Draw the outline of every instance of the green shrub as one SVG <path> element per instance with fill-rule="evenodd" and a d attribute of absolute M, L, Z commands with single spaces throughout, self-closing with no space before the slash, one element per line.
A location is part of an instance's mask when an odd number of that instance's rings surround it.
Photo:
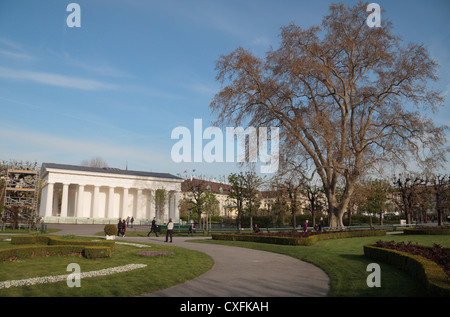
<path fill-rule="evenodd" d="M 62 246 L 58 245 L 54 246 L 42 245 L 35 246 L 24 246 L 12 248 L 4 249 L 0 249 L 0 261 L 6 261 L 16 259 L 36 257 L 54 256 L 73 255 L 82 255 L 84 247 L 82 246 Z"/>
<path fill-rule="evenodd" d="M 421 256 L 408 254 L 409 253 L 394 250 L 376 247 L 372 245 L 368 245 L 364 246 L 364 255 L 373 260 L 380 261 L 394 266 L 406 272 L 420 281 L 426 288 L 429 295 L 431 296 L 450 297 L 450 284 L 444 271 L 438 264 Z"/>
<path fill-rule="evenodd" d="M 450 228 L 444 227 L 433 227 L 431 228 L 405 228 L 403 232 L 405 233 L 403 234 L 418 234 L 437 235 L 449 235 L 450 233 Z"/>
<path fill-rule="evenodd" d="M 110 257 L 112 252 L 115 248 L 115 241 L 89 241 L 67 240 L 51 236 L 29 235 L 18 235 L 11 237 L 11 244 L 16 245 L 29 245 L 19 247 L 0 250 L 0 261 L 5 261 L 17 258 L 35 257 L 57 255 L 71 255 L 75 254 L 84 256 L 91 259 Z M 37 245 L 28 246 L 31 244 L 41 244 Z"/>
<path fill-rule="evenodd" d="M 106 226 L 105 224 L 104 231 L 106 235 L 115 235 L 117 232 L 117 227 L 115 225 L 111 224 L 107 224 Z"/>
<path fill-rule="evenodd" d="M 111 248 L 107 247 L 91 246 L 89 246 L 84 248 L 83 252 L 83 256 L 89 259 L 95 259 L 102 258 L 111 257 Z"/>
<path fill-rule="evenodd" d="M 51 237 L 50 236 L 38 235 L 15 235 L 11 237 L 11 244 L 17 245 L 28 244 L 48 244 Z"/>
<path fill-rule="evenodd" d="M 332 232 L 326 233 L 320 233 L 306 237 L 294 237 L 270 235 L 258 234 L 239 234 L 231 233 L 213 234 L 211 239 L 217 240 L 240 241 L 256 242 L 273 244 L 290 245 L 309 246 L 314 244 L 319 241 L 332 239 L 336 239 L 356 237 L 377 236 L 382 236 L 386 235 L 386 231 L 382 230 L 357 230 L 353 231 Z"/>
<path fill-rule="evenodd" d="M 17 245 L 30 244 L 36 244 L 59 245 L 73 245 L 92 246 L 96 246 L 109 247 L 113 251 L 115 248 L 115 241 L 110 240 L 106 241 L 91 241 L 71 240 L 63 239 L 56 237 L 52 236 L 30 235 L 17 235 L 11 237 L 11 244 Z"/>

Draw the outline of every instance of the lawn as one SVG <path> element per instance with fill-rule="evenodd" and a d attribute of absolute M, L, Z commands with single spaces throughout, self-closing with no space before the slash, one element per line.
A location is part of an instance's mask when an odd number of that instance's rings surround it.
<path fill-rule="evenodd" d="M 68 263 L 78 263 L 84 272 L 129 264 L 147 264 L 147 267 L 124 273 L 101 277 L 82 279 L 80 288 L 69 288 L 65 282 L 13 288 L 0 290 L 0 297 L 14 296 L 21 297 L 45 296 L 58 297 L 80 296 L 87 297 L 121 297 L 136 296 L 162 289 L 190 280 L 210 270 L 214 264 L 213 259 L 204 253 L 171 246 L 150 244 L 145 243 L 148 247 L 143 248 L 127 245 L 116 244 L 116 249 L 110 259 L 92 260 L 77 256 L 33 258 L 0 263 L 0 281 L 72 273 L 66 271 Z M 195 240 L 196 242 L 224 244 L 281 253 L 312 263 L 323 269 L 330 276 L 331 284 L 330 297 L 378 297 L 425 296 L 423 288 L 415 279 L 385 263 L 379 263 L 381 267 L 381 288 L 369 288 L 366 283 L 367 276 L 371 273 L 366 271 L 367 265 L 374 262 L 363 255 L 363 246 L 380 240 L 412 242 L 424 245 L 438 244 L 449 247 L 450 239 L 446 236 L 404 235 L 400 234 L 380 237 L 352 238 L 321 241 L 311 246 L 287 246 L 257 243 L 208 240 Z M 176 254 L 150 257 L 137 254 L 143 251 L 170 251 Z M 10 242 L 0 239 L 0 248 L 12 247 Z M 67 236 L 67 239 L 91 239 L 93 238 Z M 136 233 L 137 236 L 145 233 Z"/>
<path fill-rule="evenodd" d="M 321 241 L 311 246 L 289 246 L 247 242 L 241 242 L 210 240 L 202 240 L 203 243 L 216 243 L 256 249 L 285 254 L 314 264 L 323 269 L 329 276 L 331 281 L 330 285 L 331 289 L 329 295 L 333 297 L 379 297 L 426 296 L 421 284 L 405 273 L 389 265 L 382 263 L 378 263 L 381 268 L 381 288 L 368 288 L 366 280 L 370 272 L 366 271 L 368 265 L 374 261 L 364 257 L 363 246 L 380 240 L 401 242 L 399 241 L 418 243 L 424 245 L 431 245 L 435 243 L 449 247 L 450 239 L 445 236 L 401 235 L 390 235 L 378 237 L 351 238 Z"/>
<path fill-rule="evenodd" d="M 182 248 L 149 244 L 144 248 L 128 245 L 117 244 L 111 258 L 93 260 L 78 256 L 50 257 L 19 259 L 12 262 L 0 262 L 0 281 L 13 280 L 55 275 L 69 274 L 73 271 L 67 271 L 67 265 L 71 263 L 79 264 L 82 272 L 94 271 L 129 264 L 147 264 L 147 267 L 127 272 L 100 277 L 81 279 L 81 287 L 68 288 L 66 281 L 62 282 L 20 287 L 15 287 L 7 289 L 0 289 L 0 297 L 14 296 L 19 297 L 31 297 L 35 296 L 44 297 L 72 297 L 76 296 L 89 297 L 125 297 L 134 296 L 159 290 L 188 281 L 210 270 L 214 264 L 214 260 L 209 256 L 203 253 Z M 143 251 L 168 251 L 175 254 L 152 256 L 138 255 Z M 11 248 L 10 242 L 0 238 L 0 248 Z M 91 238 L 68 236 L 67 239 L 82 239 L 93 240 Z"/>

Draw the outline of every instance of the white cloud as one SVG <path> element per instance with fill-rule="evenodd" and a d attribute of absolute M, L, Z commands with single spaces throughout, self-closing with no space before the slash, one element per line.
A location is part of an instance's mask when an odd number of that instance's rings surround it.
<path fill-rule="evenodd" d="M 140 147 L 120 144 L 115 144 L 92 140 L 84 140 L 60 136 L 51 135 L 37 131 L 29 131 L 18 128 L 11 129 L 3 125 L 0 129 L 0 145 L 2 149 L 2 159 L 8 160 L 9 159 L 29 160 L 41 162 L 48 161 L 58 163 L 77 164 L 84 159 L 89 159 L 95 156 L 100 156 L 108 162 L 112 166 L 118 162 L 127 163 L 142 167 L 147 166 L 147 170 L 149 169 L 167 171 L 168 169 L 167 163 L 170 158 L 170 153 L 159 149 L 153 148 L 151 144 L 143 144 Z"/>
<path fill-rule="evenodd" d="M 62 75 L 44 72 L 39 72 L 6 68 L 0 66 L 0 77 L 6 78 L 6 79 L 30 81 L 42 84 L 54 86 L 84 90 L 106 90 L 118 88 L 114 85 L 110 84 L 99 81 L 77 77 L 73 77 Z"/>

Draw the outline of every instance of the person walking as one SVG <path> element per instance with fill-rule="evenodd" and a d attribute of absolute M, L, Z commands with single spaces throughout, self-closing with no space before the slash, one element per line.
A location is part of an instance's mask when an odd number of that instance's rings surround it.
<path fill-rule="evenodd" d="M 305 221 L 303 225 L 303 231 L 306 232 L 307 232 L 308 224 L 308 220 L 305 220 Z"/>
<path fill-rule="evenodd" d="M 127 226 L 125 219 L 123 219 L 122 226 L 122 237 L 125 237 L 125 234 Z"/>
<path fill-rule="evenodd" d="M 129 225 L 130 221 L 130 217 L 128 216 L 126 220 L 127 228 Z"/>
<path fill-rule="evenodd" d="M 133 228 L 134 218 L 134 216 L 132 216 L 131 221 L 131 228 Z"/>
<path fill-rule="evenodd" d="M 149 236 L 152 232 L 154 232 L 156 237 L 158 237 L 157 230 L 156 221 L 156 217 L 154 217 L 152 221 L 151 228 L 147 235 L 148 238 Z"/>
<path fill-rule="evenodd" d="M 121 233 L 123 237 L 123 224 L 120 218 L 119 219 L 117 226 L 118 230 L 117 236 L 119 236 Z"/>
<path fill-rule="evenodd" d="M 171 218 L 170 218 L 168 223 L 167 224 L 166 238 L 165 242 L 168 242 L 168 238 L 170 235 L 170 242 L 172 242 L 173 227 L 174 227 L 173 223 Z"/>
<path fill-rule="evenodd" d="M 324 228 L 324 222 L 323 217 L 320 217 L 319 226 L 319 231 L 323 232 Z"/>
<path fill-rule="evenodd" d="M 189 228 L 189 232 L 190 236 L 193 236 L 195 232 L 195 227 L 194 223 L 191 223 L 191 226 Z"/>

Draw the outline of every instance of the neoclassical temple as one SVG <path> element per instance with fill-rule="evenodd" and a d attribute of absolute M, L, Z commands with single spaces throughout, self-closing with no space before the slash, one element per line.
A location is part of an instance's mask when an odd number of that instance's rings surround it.
<path fill-rule="evenodd" d="M 179 221 L 179 201 L 183 179 L 167 173 L 162 173 L 122 170 L 113 168 L 99 168 L 49 163 L 42 163 L 40 175 L 44 185 L 41 195 L 40 216 L 46 222 L 73 223 L 116 223 L 119 218 L 123 219 L 134 217 L 135 224 L 147 223 L 156 217 L 159 223 L 166 223 L 170 217 L 175 222 Z M 158 189 L 164 189 L 167 194 L 167 201 L 161 211 L 155 205 L 155 194 Z"/>

